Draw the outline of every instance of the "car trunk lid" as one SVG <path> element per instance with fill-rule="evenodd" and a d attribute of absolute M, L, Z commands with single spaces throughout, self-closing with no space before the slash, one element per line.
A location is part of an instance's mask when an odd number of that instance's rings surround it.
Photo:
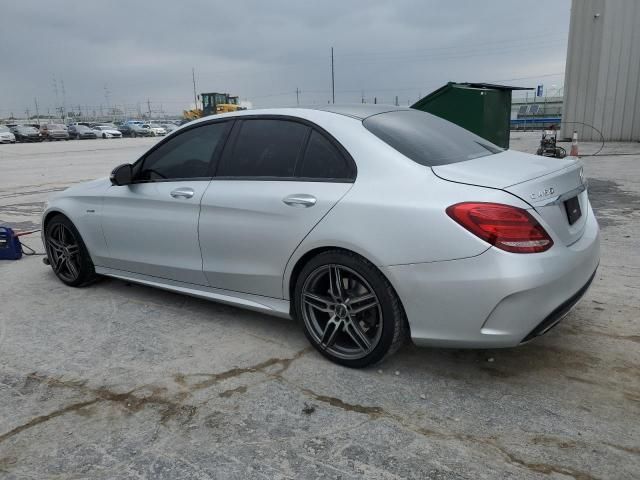
<path fill-rule="evenodd" d="M 431 167 L 435 174 L 446 180 L 503 190 L 515 195 L 531 205 L 542 218 L 548 227 L 563 244 L 569 245 L 580 239 L 584 230 L 588 209 L 588 199 L 580 161 L 574 158 L 557 159 L 533 155 L 512 151 L 506 151 L 498 154 L 457 163 Z"/>

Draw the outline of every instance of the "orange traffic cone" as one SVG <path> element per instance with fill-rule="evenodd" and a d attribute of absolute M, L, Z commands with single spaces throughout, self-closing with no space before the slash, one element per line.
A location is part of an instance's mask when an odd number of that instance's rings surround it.
<path fill-rule="evenodd" d="M 577 130 L 573 132 L 572 140 L 572 144 L 569 156 L 576 157 L 578 157 L 578 139 Z"/>

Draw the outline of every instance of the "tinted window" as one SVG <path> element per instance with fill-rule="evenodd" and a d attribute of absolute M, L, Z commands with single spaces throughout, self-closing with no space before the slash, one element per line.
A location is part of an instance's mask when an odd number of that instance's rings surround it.
<path fill-rule="evenodd" d="M 247 120 L 243 121 L 231 154 L 225 156 L 218 169 L 217 176 L 260 177 L 293 177 L 297 159 L 308 129 L 305 125 L 295 122 L 281 120 L 265 119 L 263 120 Z"/>
<path fill-rule="evenodd" d="M 346 160 L 337 149 L 326 137 L 315 131 L 313 131 L 309 139 L 300 173 L 300 177 L 315 178 L 320 178 L 347 179 L 353 177 L 353 172 Z"/>
<path fill-rule="evenodd" d="M 140 172 L 137 176 L 139 180 L 177 179 L 210 177 L 209 167 L 214 151 L 224 137 L 229 124 L 228 122 L 205 125 L 190 129 L 172 138 L 152 152 L 145 158 Z"/>
<path fill-rule="evenodd" d="M 502 152 L 501 148 L 482 138 L 452 123 L 430 114 L 419 111 L 404 110 L 384 113 L 366 118 L 363 122 L 364 126 L 371 132 L 401 153 L 420 164 L 430 166 L 449 164 Z"/>

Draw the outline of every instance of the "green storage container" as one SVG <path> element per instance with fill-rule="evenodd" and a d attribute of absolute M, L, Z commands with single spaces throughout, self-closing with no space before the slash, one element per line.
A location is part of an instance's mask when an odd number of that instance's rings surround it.
<path fill-rule="evenodd" d="M 509 148 L 509 140 L 512 90 L 533 90 L 528 88 L 478 83 L 458 83 L 450 82 L 423 98 L 410 107 L 427 112 L 452 122 L 482 137 L 503 148 Z"/>

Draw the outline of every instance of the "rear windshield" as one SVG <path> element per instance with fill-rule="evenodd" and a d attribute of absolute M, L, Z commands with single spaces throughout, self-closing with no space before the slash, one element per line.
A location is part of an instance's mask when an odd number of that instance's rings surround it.
<path fill-rule="evenodd" d="M 414 161 L 425 166 L 434 166 L 455 163 L 494 154 L 503 151 L 500 147 L 452 123 L 430 114 L 415 110 L 401 110 L 388 112 L 370 116 L 363 121 L 363 125 L 372 133 L 398 151 Z"/>

